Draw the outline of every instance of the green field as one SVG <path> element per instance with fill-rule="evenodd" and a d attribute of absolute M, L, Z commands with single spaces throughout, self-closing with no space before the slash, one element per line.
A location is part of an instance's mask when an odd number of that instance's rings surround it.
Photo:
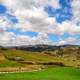
<path fill-rule="evenodd" d="M 65 67 L 64 69 L 64 67 L 62 68 L 58 67 L 60 68 L 49 68 L 45 70 L 34 72 L 30 72 L 18 73 L 14 73 L 4 74 L 0 74 L 0 80 L 80 80 L 80 69 L 78 68 Z"/>
<path fill-rule="evenodd" d="M 25 51 L 12 49 L 9 49 L 5 50 L 0 50 L 0 67 L 2 71 L 2 68 L 6 68 L 10 67 L 11 68 L 24 67 L 22 68 L 26 67 L 31 71 L 33 72 L 28 72 L 27 70 L 26 72 L 8 73 L 8 74 L 6 73 L 2 74 L 4 73 L 0 73 L 0 80 L 80 80 L 80 68 L 78 67 L 80 64 L 80 60 L 74 59 L 74 56 L 66 57 L 62 57 L 58 56 L 60 57 L 49 55 L 50 54 L 45 54 L 45 52 L 37 52 Z M 64 65 L 69 66 L 73 66 L 71 67 L 61 67 L 58 65 L 54 66 L 56 65 L 40 65 L 36 64 L 36 65 L 30 65 L 32 66 L 34 66 L 30 68 L 29 66 L 28 68 L 29 64 L 18 63 L 20 62 L 17 59 L 16 61 L 16 57 L 20 57 L 19 58 L 23 59 L 23 61 L 40 62 L 45 62 L 43 63 L 52 62 L 62 62 Z M 43 70 L 39 71 L 32 71 L 35 70 L 39 70 L 40 67 Z M 36 67 L 35 66 L 38 68 L 36 69 L 31 69 Z M 51 51 L 52 55 L 53 54 L 55 53 Z M 12 60 L 10 59 L 14 59 L 15 60 Z M 15 72 L 15 70 L 13 71 Z"/>

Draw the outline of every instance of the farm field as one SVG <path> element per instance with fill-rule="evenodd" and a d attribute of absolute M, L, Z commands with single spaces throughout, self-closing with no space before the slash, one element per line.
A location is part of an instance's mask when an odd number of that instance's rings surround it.
<path fill-rule="evenodd" d="M 62 68 L 59 67 L 57 68 L 49 68 L 45 70 L 38 71 L 34 72 L 28 72 L 16 73 L 12 73 L 6 74 L 8 73 L 2 74 L 0 74 L 0 80 L 80 80 L 80 68 L 76 68 L 66 67 L 60 67 Z"/>

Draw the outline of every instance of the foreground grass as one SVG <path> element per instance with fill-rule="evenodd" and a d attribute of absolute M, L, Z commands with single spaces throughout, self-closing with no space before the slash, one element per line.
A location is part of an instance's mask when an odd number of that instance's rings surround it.
<path fill-rule="evenodd" d="M 0 80 L 80 80 L 80 69 L 76 68 L 72 68 L 66 67 L 68 68 L 50 68 L 46 70 L 39 71 L 35 72 L 30 72 L 18 73 L 14 73 L 4 74 L 0 74 Z"/>

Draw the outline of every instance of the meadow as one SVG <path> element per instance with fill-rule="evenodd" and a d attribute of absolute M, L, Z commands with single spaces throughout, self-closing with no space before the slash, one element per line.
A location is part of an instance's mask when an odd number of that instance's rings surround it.
<path fill-rule="evenodd" d="M 27 70 L 23 70 L 26 72 L 16 72 L 17 71 L 12 69 L 11 69 L 11 72 L 13 71 L 13 72 L 15 72 L 15 73 L 4 73 L 0 73 L 0 80 L 80 80 L 80 59 L 77 59 L 77 57 L 75 58 L 74 54 L 70 56 L 67 57 L 63 56 L 55 56 L 53 55 L 57 52 L 55 51 L 53 51 L 47 52 L 49 54 L 46 54 L 46 52 L 37 52 L 26 51 L 22 50 L 10 49 L 4 49 L 6 50 L 0 49 L 0 68 L 2 72 L 5 70 L 3 69 L 2 71 L 2 68 L 8 69 L 6 68 L 20 68 L 18 71 L 22 71 L 20 70 L 21 68 L 25 68 L 26 66 Z M 64 64 L 65 65 L 61 67 L 60 65 L 54 65 L 56 64 L 52 65 L 38 64 L 35 62 L 46 63 L 56 62 L 56 63 L 60 62 Z M 32 65 L 25 63 L 26 64 L 20 63 L 20 61 L 24 61 L 23 62 L 27 61 L 32 63 L 36 63 L 37 64 L 32 64 Z M 40 68 L 41 70 L 38 69 Z M 36 70 L 38 71 L 33 71 Z M 68 52 L 67 53 L 68 55 Z M 7 69 L 6 71 L 7 72 Z M 9 72 L 9 69 L 8 71 Z"/>
<path fill-rule="evenodd" d="M 0 74 L 0 80 L 80 80 L 80 69 L 76 68 L 68 67 L 59 67 L 55 68 L 49 68 L 44 70 L 38 71 L 28 72 L 16 73 L 12 73 L 6 74 L 8 73 L 2 74 Z"/>

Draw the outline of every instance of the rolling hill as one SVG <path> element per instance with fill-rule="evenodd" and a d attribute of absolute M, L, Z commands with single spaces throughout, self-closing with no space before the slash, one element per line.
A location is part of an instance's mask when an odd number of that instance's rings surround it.
<path fill-rule="evenodd" d="M 35 46 L 30 45 L 29 46 L 25 46 L 9 47 L 2 47 L 1 45 L 0 50 L 0 67 L 11 66 L 15 66 L 13 67 L 18 66 L 25 66 L 30 64 L 34 65 L 32 64 L 48 65 L 46 64 L 50 65 L 54 65 L 61 66 L 61 65 L 65 66 L 69 66 L 80 67 L 80 46 L 76 45 L 66 45 L 58 46 L 42 45 L 33 45 Z"/>

